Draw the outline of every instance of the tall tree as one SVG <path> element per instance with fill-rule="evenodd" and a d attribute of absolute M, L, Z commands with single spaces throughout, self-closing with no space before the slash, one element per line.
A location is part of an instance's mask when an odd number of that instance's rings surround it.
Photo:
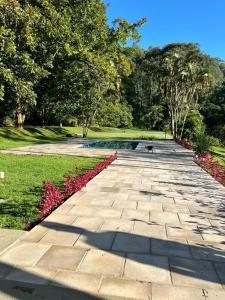
<path fill-rule="evenodd" d="M 221 80 L 222 76 L 219 67 L 213 59 L 208 56 L 201 53 L 197 45 L 188 43 L 190 44 L 171 44 L 161 49 L 152 49 L 146 54 L 147 64 L 149 71 L 149 75 L 157 84 L 158 92 L 164 102 L 167 104 L 171 120 L 172 131 L 174 138 L 182 138 L 186 120 L 188 115 L 191 110 L 198 102 L 199 95 L 209 89 L 212 88 Z"/>

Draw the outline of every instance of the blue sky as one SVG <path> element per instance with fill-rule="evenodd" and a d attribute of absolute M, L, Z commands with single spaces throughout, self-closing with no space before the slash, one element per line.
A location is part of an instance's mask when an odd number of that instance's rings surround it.
<path fill-rule="evenodd" d="M 121 17 L 133 22 L 142 17 L 147 17 L 147 23 L 140 31 L 142 37 L 139 45 L 146 49 L 150 46 L 163 46 L 169 43 L 178 42 L 194 42 L 199 44 L 203 52 L 207 53 L 215 57 L 218 57 L 225 60 L 225 0 L 104 0 L 104 2 L 110 4 L 107 13 L 109 23 L 117 17 Z"/>

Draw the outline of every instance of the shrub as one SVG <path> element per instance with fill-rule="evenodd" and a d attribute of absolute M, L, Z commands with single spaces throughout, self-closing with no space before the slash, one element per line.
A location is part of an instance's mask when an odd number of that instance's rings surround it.
<path fill-rule="evenodd" d="M 215 161 L 214 157 L 207 152 L 202 155 L 196 154 L 195 158 L 195 162 L 200 166 L 213 177 L 219 182 L 224 185 L 225 185 L 225 168 L 220 165 L 217 161 Z"/>
<path fill-rule="evenodd" d="M 206 135 L 204 131 L 197 133 L 196 135 L 195 148 L 195 152 L 198 154 L 202 155 L 208 151 L 211 145 L 210 138 L 208 135 Z"/>
<path fill-rule="evenodd" d="M 181 139 L 175 138 L 174 141 L 178 144 L 189 150 L 192 150 L 194 146 L 186 140 L 185 139 Z"/>
<path fill-rule="evenodd" d="M 211 146 L 220 146 L 220 144 L 221 144 L 219 139 L 213 136 L 209 136 L 210 147 Z"/>
<path fill-rule="evenodd" d="M 15 125 L 14 122 L 14 121 L 11 117 L 7 116 L 5 117 L 1 120 L 2 125 L 6 127 L 13 127 Z"/>
<path fill-rule="evenodd" d="M 116 154 L 110 156 L 109 158 L 102 162 L 96 165 L 95 169 L 93 170 L 86 171 L 83 175 L 77 176 L 71 177 L 73 176 L 67 176 L 64 183 L 65 190 L 65 194 L 67 198 L 78 191 L 79 191 L 92 179 L 103 170 L 116 159 L 117 159 L 117 153 L 114 153 Z"/>
<path fill-rule="evenodd" d="M 47 181 L 43 183 L 43 193 L 40 206 L 39 209 L 39 214 L 38 219 L 42 219 L 48 215 L 57 207 L 64 201 L 64 197 L 59 188 L 55 187 L 51 182 Z"/>

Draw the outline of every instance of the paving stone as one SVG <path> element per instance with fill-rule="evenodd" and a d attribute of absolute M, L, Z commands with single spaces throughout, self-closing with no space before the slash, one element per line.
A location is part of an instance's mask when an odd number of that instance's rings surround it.
<path fill-rule="evenodd" d="M 23 241 L 32 242 L 36 242 L 40 241 L 47 232 L 48 230 L 48 228 L 41 225 L 38 225 L 34 227 L 30 232 L 26 232 L 23 236 L 21 236 L 20 240 Z"/>
<path fill-rule="evenodd" d="M 116 200 L 115 201 L 113 205 L 113 207 L 118 208 L 127 208 L 136 209 L 137 207 L 137 201 L 125 200 L 118 200 L 120 199 Z"/>
<path fill-rule="evenodd" d="M 163 203 L 163 210 L 166 212 L 182 213 L 189 213 L 189 210 L 187 206 L 185 205 L 181 205 L 170 203 Z"/>
<path fill-rule="evenodd" d="M 211 226 L 211 225 L 208 219 L 204 218 L 204 216 L 199 215 L 187 214 L 179 213 L 179 217 L 181 222 L 181 224 L 194 225 L 206 225 Z"/>
<path fill-rule="evenodd" d="M 21 230 L 5 229 L 0 228 L 0 252 L 1 252 L 11 245 L 13 243 L 18 239 L 22 237 L 24 233 L 25 232 Z"/>
<path fill-rule="evenodd" d="M 110 208 L 96 208 L 95 215 L 95 216 L 103 218 L 120 218 L 122 214 L 122 209 Z"/>
<path fill-rule="evenodd" d="M 162 203 L 154 202 L 138 201 L 138 209 L 141 210 L 158 211 L 162 211 Z"/>
<path fill-rule="evenodd" d="M 112 247 L 112 250 L 116 251 L 125 252 L 144 253 L 149 253 L 150 251 L 150 239 L 146 237 L 140 236 L 131 232 L 133 233 L 117 233 Z"/>
<path fill-rule="evenodd" d="M 68 213 L 73 207 L 74 209 L 75 203 L 74 204 L 74 205 L 63 203 L 65 204 L 60 205 L 54 212 L 54 214 L 60 214 L 64 215 Z"/>
<path fill-rule="evenodd" d="M 57 271 L 34 267 L 28 267 L 24 268 L 14 268 L 6 277 L 7 280 L 12 280 L 22 282 L 38 284 L 45 285 L 43 284 L 48 284 L 50 279 L 55 277 Z"/>
<path fill-rule="evenodd" d="M 70 271 L 59 271 L 51 284 L 57 286 L 66 286 L 74 289 L 91 293 L 97 293 L 100 282 L 101 277 L 88 274 L 86 274 Z"/>
<path fill-rule="evenodd" d="M 153 222 L 157 224 L 163 224 L 167 223 L 172 224 L 180 224 L 180 222 L 177 214 L 176 213 L 166 212 L 161 212 L 151 211 L 150 216 L 150 221 Z"/>
<path fill-rule="evenodd" d="M 33 243 L 20 242 L 15 245 L 6 252 L 1 255 L 0 258 L 0 262 L 10 264 L 16 265 L 31 266 L 35 264 L 45 253 L 49 248 L 49 246 L 48 245 L 44 245 Z"/>
<path fill-rule="evenodd" d="M 54 215 L 52 214 L 46 218 L 40 225 L 41 226 L 48 228 L 56 228 L 61 225 L 70 225 L 74 222 L 76 218 L 75 216 L 65 215 Z"/>
<path fill-rule="evenodd" d="M 214 242 L 222 243 L 225 244 L 225 233 L 223 229 L 224 228 L 213 226 L 207 226 L 201 225 L 203 226 L 198 226 L 199 231 L 200 231 L 202 236 L 205 241 Z"/>
<path fill-rule="evenodd" d="M 156 282 L 160 283 L 169 284 L 170 282 L 170 273 L 169 269 L 168 260 L 166 257 L 160 256 L 149 255 L 137 254 L 128 254 L 127 256 L 124 273 L 124 277 L 128 279 L 131 279 L 139 281 L 150 282 Z"/>
<path fill-rule="evenodd" d="M 158 255 L 171 256 L 180 257 L 184 257 L 191 258 L 191 255 L 190 248 L 186 241 L 184 240 L 174 240 L 160 239 L 152 238 L 151 241 L 151 250 L 152 254 Z"/>
<path fill-rule="evenodd" d="M 73 227 L 75 228 L 70 227 L 69 230 L 65 227 L 60 230 L 51 230 L 53 229 L 48 230 L 47 234 L 40 240 L 40 243 L 45 244 L 56 245 L 60 245 L 73 246 L 73 245 L 79 237 L 82 231 L 80 228 Z"/>
<path fill-rule="evenodd" d="M 113 187 L 101 187 L 101 191 L 103 192 L 118 193 L 119 192 L 119 188 Z"/>
<path fill-rule="evenodd" d="M 145 236 L 150 238 L 153 237 L 164 238 L 166 237 L 166 233 L 165 226 L 163 225 L 157 225 L 146 222 L 143 222 L 135 221 L 134 229 L 134 233 L 139 235 L 141 236 Z"/>
<path fill-rule="evenodd" d="M 41 258 L 38 262 L 36 266 L 51 269 L 58 269 L 75 270 L 78 265 L 79 264 L 86 253 L 84 249 L 76 249 L 72 247 L 58 246 L 52 246 Z"/>
<path fill-rule="evenodd" d="M 157 284 L 153 283 L 152 286 L 152 300 L 203 300 L 207 299 L 208 300 L 219 300 L 224 299 L 225 295 L 225 291 L 218 290 L 213 290 L 197 288 L 189 287 L 183 287 Z"/>
<path fill-rule="evenodd" d="M 172 280 L 174 285 L 178 285 L 194 287 L 196 286 L 202 288 L 211 288 L 218 289 L 222 288 L 219 280 L 211 262 L 201 260 L 197 260 L 182 258 L 170 258 L 169 261 L 171 272 Z"/>
<path fill-rule="evenodd" d="M 122 216 L 122 218 L 128 219 L 133 221 L 138 220 L 149 221 L 149 212 L 144 210 L 138 210 L 128 209 L 124 209 Z"/>
<path fill-rule="evenodd" d="M 220 243 L 215 243 L 204 241 L 188 241 L 191 251 L 193 257 L 197 259 L 201 259 L 213 261 L 218 261 L 225 262 L 225 245 Z"/>
<path fill-rule="evenodd" d="M 101 219 L 97 217 L 77 217 L 77 218 L 73 224 L 73 226 L 78 227 L 84 229 L 93 230 L 91 231 L 99 229 L 103 222 L 103 219 Z"/>
<path fill-rule="evenodd" d="M 173 238 L 178 238 L 202 241 L 203 240 L 199 230 L 197 227 L 198 226 L 190 225 L 166 225 L 167 234 L 170 239 Z"/>
<path fill-rule="evenodd" d="M 119 297 L 123 297 L 134 299 L 147 300 L 151 299 L 151 284 L 149 283 L 140 282 L 131 280 L 122 280 L 119 278 L 103 278 L 99 292 L 100 294 Z"/>
<path fill-rule="evenodd" d="M 90 232 L 84 231 L 77 241 L 76 242 L 74 246 L 75 247 L 87 248 L 88 249 L 94 248 L 106 250 L 110 250 L 112 247 L 113 241 L 116 234 L 115 232 L 107 232 L 102 231 L 94 232 Z"/>
<path fill-rule="evenodd" d="M 123 253 L 111 252 L 106 252 L 102 250 L 92 249 L 88 251 L 88 252 L 84 259 L 78 268 L 79 271 L 81 272 L 100 275 L 120 276 L 121 275 L 125 259 L 124 260 L 124 255 Z"/>
<path fill-rule="evenodd" d="M 1 262 L 0 263 L 0 279 L 2 279 L 6 277 L 7 275 L 11 270 L 11 266 L 7 264 L 5 264 Z"/>
<path fill-rule="evenodd" d="M 151 197 L 151 200 L 155 202 L 164 203 L 174 203 L 174 198 L 172 197 L 168 197 L 159 195 L 159 196 L 153 194 Z"/>
<path fill-rule="evenodd" d="M 127 188 L 125 193 L 121 193 L 121 192 L 114 194 L 116 193 L 107 193 L 107 197 L 111 200 L 127 201 L 128 199 L 128 197 Z"/>
<path fill-rule="evenodd" d="M 129 232 L 133 229 L 134 223 L 135 222 L 123 219 L 108 219 L 104 221 L 104 223 L 101 228 L 101 231 L 116 231 L 125 232 Z"/>
<path fill-rule="evenodd" d="M 115 200 L 107 199 L 94 199 L 90 201 L 90 205 L 94 206 L 98 206 L 111 207 L 113 205 L 114 201 Z"/>
<path fill-rule="evenodd" d="M 84 205 L 86 206 L 76 206 L 69 211 L 70 216 L 71 215 L 80 216 L 88 216 L 92 217 L 95 216 L 96 208 L 97 207 L 91 206 L 93 207 L 88 206 Z"/>
<path fill-rule="evenodd" d="M 189 205 L 189 209 L 191 214 L 216 214 L 217 212 L 218 211 L 214 208 L 207 206 L 201 206 L 193 205 Z"/>
<path fill-rule="evenodd" d="M 225 284 L 225 263 L 215 263 L 214 265 L 217 273 L 219 277 L 220 281 L 224 286 Z"/>

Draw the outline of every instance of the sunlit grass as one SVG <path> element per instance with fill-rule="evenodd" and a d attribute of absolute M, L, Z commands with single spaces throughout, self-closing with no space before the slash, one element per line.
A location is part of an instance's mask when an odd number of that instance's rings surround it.
<path fill-rule="evenodd" d="M 69 156 L 46 156 L 24 155 L 4 154 L 0 154 L 0 171 L 5 171 L 5 178 L 0 180 L 0 227 L 15 228 L 22 229 L 25 220 L 35 220 L 37 213 L 37 207 L 40 202 L 43 181 L 49 180 L 58 186 L 63 187 L 63 180 L 66 175 L 70 174 L 74 174 L 75 166 L 77 166 L 81 174 L 86 170 L 94 168 L 97 163 L 103 160 L 103 158 L 88 158 Z"/>
<path fill-rule="evenodd" d="M 46 128 L 36 127 L 27 127 L 23 130 L 18 130 L 15 128 L 0 128 L 0 149 L 4 149 L 29 145 L 36 144 L 52 142 L 67 140 L 66 135 L 68 133 L 73 133 L 82 134 L 82 128 L 78 127 L 62 127 L 64 128 L 56 127 L 50 127 Z M 146 138 L 155 139 L 165 139 L 165 132 L 159 131 L 149 131 L 137 129 L 129 129 L 107 128 L 93 128 L 93 130 L 89 130 L 88 138 L 103 139 L 109 138 L 138 139 Z M 171 138 L 171 136 L 167 133 L 166 138 Z"/>

